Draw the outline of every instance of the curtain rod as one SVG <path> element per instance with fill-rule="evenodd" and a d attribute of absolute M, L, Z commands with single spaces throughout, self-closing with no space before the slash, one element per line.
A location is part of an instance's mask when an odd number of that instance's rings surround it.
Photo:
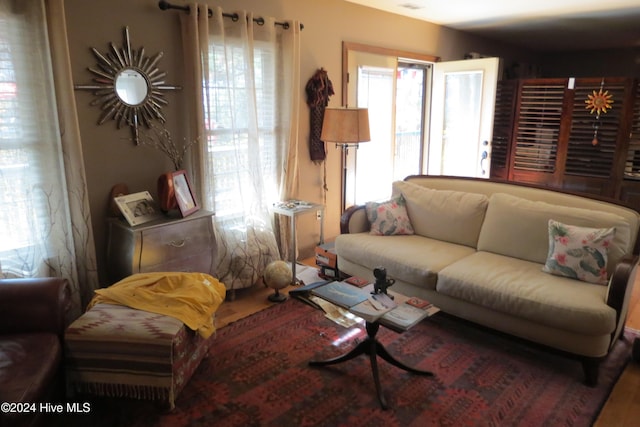
<path fill-rule="evenodd" d="M 190 10 L 188 6 L 173 5 L 168 2 L 164 0 L 160 0 L 158 5 L 161 10 L 177 9 L 189 13 Z M 221 13 L 224 17 L 232 19 L 235 22 L 239 20 L 239 15 L 236 13 Z M 259 17 L 252 20 L 259 25 L 264 25 L 265 22 L 263 17 Z M 275 25 L 281 26 L 285 29 L 288 29 L 290 25 L 286 22 L 275 22 Z M 210 18 L 213 14 L 212 9 L 208 9 L 208 15 Z M 301 22 L 300 26 L 300 30 L 304 30 L 304 26 Z"/>

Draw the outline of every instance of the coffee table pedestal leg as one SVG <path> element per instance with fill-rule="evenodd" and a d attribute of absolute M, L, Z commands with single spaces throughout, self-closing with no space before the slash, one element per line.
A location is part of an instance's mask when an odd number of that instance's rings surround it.
<path fill-rule="evenodd" d="M 383 394 L 380 382 L 377 360 L 377 355 L 389 363 L 408 372 L 421 375 L 432 376 L 433 373 L 410 367 L 401 362 L 393 357 L 379 341 L 375 337 L 379 328 L 379 323 L 375 322 L 366 322 L 367 337 L 349 352 L 335 358 L 321 361 L 310 361 L 308 366 L 325 366 L 344 362 L 352 359 L 362 354 L 368 354 L 369 356 L 374 380 L 379 401 L 383 409 L 387 409 L 387 404 Z"/>

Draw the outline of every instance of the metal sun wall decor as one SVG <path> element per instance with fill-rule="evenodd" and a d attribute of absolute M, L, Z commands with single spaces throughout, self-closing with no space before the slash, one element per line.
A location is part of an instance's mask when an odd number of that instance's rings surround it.
<path fill-rule="evenodd" d="M 140 143 L 139 129 L 140 123 L 150 128 L 150 122 L 156 119 L 163 123 L 166 121 L 161 108 L 169 103 L 164 97 L 163 91 L 181 89 L 180 86 L 169 85 L 165 84 L 166 72 L 162 72 L 157 68 L 157 64 L 163 55 L 162 51 L 151 57 L 146 56 L 144 46 L 136 51 L 132 50 L 129 35 L 129 27 L 124 27 L 124 43 L 121 48 L 117 48 L 114 43 L 110 43 L 111 50 L 102 55 L 96 48 L 90 48 L 98 61 L 97 68 L 87 68 L 96 76 L 93 80 L 96 84 L 86 85 L 74 85 L 75 89 L 90 90 L 94 91 L 95 98 L 89 105 L 100 105 L 102 110 L 97 125 L 101 125 L 110 119 L 116 120 L 118 129 L 124 124 L 132 127 L 133 139 L 136 145 Z"/>
<path fill-rule="evenodd" d="M 601 113 L 607 113 L 607 110 L 612 108 L 613 100 L 613 96 L 607 91 L 603 92 L 604 86 L 604 78 L 601 82 L 599 93 L 594 90 L 587 96 L 587 100 L 585 100 L 586 107 L 585 108 L 589 110 L 591 114 L 596 113 L 596 115 L 593 127 L 594 129 L 594 133 L 592 141 L 592 145 L 595 146 L 599 144 L 598 138 L 599 122 Z"/>

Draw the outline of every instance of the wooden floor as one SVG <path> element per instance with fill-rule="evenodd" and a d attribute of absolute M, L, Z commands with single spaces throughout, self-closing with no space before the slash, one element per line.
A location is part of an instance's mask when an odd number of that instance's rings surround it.
<path fill-rule="evenodd" d="M 256 285 L 250 288 L 237 290 L 235 294 L 235 299 L 231 301 L 227 300 L 222 304 L 216 313 L 216 328 L 221 328 L 233 322 L 269 307 L 275 303 L 268 300 L 269 296 L 275 292 L 273 290 L 262 285 Z M 287 295 L 291 286 L 280 291 L 282 293 Z"/>
<path fill-rule="evenodd" d="M 593 427 L 630 427 L 640 425 L 640 364 L 632 361 L 628 365 L 614 389 Z M 235 301 L 225 301 L 216 314 L 216 327 L 221 328 L 230 323 L 266 308 L 274 304 L 267 299 L 274 291 L 260 284 L 250 288 L 236 291 Z M 634 286 L 627 323 L 627 327 L 640 330 L 640 274 Z M 290 288 L 286 288 L 280 291 L 286 295 Z"/>
<path fill-rule="evenodd" d="M 593 427 L 630 427 L 640 425 L 640 364 L 631 360 L 615 387 Z M 635 282 L 631 299 L 627 323 L 627 327 L 638 330 L 640 330 L 640 275 L 638 275 Z"/>

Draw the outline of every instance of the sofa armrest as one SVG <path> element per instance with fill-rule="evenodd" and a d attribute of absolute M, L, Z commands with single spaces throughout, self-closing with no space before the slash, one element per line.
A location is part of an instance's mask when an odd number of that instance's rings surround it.
<path fill-rule="evenodd" d="M 615 309 L 617 314 L 616 324 L 626 320 L 626 311 L 634 283 L 636 274 L 636 268 L 639 260 L 638 256 L 631 256 L 623 259 L 616 265 L 614 272 L 611 278 L 607 295 L 607 305 Z"/>
<path fill-rule="evenodd" d="M 370 228 L 370 224 L 367 218 L 365 207 L 364 205 L 355 205 L 345 210 L 340 219 L 340 230 L 341 234 L 358 233 L 368 231 Z"/>
<path fill-rule="evenodd" d="M 20 279 L 0 279 L 0 334 L 28 333 L 33 332 L 49 332 L 62 336 L 66 327 L 65 320 L 66 314 L 70 307 L 71 299 L 71 290 L 67 280 L 60 278 L 22 278 Z"/>

